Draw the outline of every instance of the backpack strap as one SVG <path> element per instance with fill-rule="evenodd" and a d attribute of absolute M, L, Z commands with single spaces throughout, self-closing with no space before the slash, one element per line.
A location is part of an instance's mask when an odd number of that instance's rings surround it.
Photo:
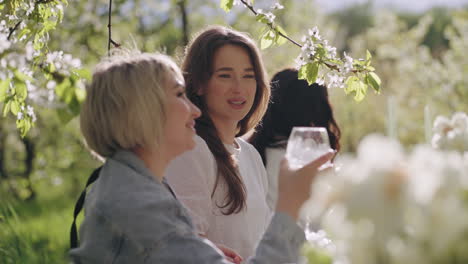
<path fill-rule="evenodd" d="M 85 200 L 87 187 L 93 183 L 98 179 L 100 170 L 101 170 L 102 166 L 93 171 L 86 184 L 86 186 L 82 192 L 78 200 L 75 205 L 74 212 L 74 218 L 71 226 L 70 235 L 70 248 L 72 249 L 78 247 L 78 237 L 76 224 L 76 220 L 83 207 Z"/>

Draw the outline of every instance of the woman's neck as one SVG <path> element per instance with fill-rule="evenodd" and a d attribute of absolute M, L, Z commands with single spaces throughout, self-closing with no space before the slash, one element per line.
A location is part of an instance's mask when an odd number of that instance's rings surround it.
<path fill-rule="evenodd" d="M 158 151 L 149 149 L 148 148 L 136 147 L 133 151 L 145 164 L 148 169 L 152 172 L 153 176 L 157 181 L 162 182 L 164 175 L 165 170 L 171 160 L 165 155 L 163 150 Z"/>
<path fill-rule="evenodd" d="M 224 144 L 234 144 L 234 140 L 237 133 L 238 127 L 237 129 L 238 122 L 229 121 L 217 120 L 212 120 L 215 127 L 221 140 Z"/>

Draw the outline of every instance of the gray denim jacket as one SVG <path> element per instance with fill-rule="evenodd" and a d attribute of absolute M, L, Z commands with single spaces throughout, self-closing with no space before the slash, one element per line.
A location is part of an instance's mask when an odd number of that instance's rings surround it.
<path fill-rule="evenodd" d="M 229 263 L 221 254 L 208 240 L 201 238 L 194 233 L 191 221 L 185 209 L 172 193 L 165 183 L 160 183 L 154 179 L 151 173 L 140 159 L 130 151 L 119 151 L 111 158 L 107 160 L 100 173 L 99 179 L 93 184 L 85 200 L 85 217 L 80 229 L 80 244 L 78 248 L 70 250 L 70 256 L 73 263 L 188 263 Z M 292 218 L 284 214 L 275 214 L 262 240 L 256 250 L 256 255 L 248 260 L 247 263 L 293 263 L 297 261 L 298 250 L 304 241 L 304 233 L 295 223 Z"/>

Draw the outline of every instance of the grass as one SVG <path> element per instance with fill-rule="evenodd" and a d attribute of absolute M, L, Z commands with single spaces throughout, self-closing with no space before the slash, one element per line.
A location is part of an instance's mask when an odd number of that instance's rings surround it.
<path fill-rule="evenodd" d="M 69 247 L 69 232 L 72 219 L 73 206 L 76 198 L 69 194 L 65 195 L 65 188 L 57 188 L 61 191 L 43 191 L 44 195 L 38 197 L 36 200 L 27 202 L 12 199 L 8 199 L 8 195 L 1 195 L 0 204 L 0 264 L 21 263 L 39 263 L 68 263 L 69 261 L 67 254 Z"/>

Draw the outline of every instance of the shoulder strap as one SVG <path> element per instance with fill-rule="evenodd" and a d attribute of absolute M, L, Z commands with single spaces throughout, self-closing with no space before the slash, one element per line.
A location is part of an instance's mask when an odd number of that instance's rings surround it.
<path fill-rule="evenodd" d="M 78 237 L 76 224 L 76 220 L 83 207 L 85 200 L 87 187 L 97 180 L 99 176 L 99 173 L 102 167 L 98 167 L 100 168 L 95 169 L 91 175 L 88 179 L 85 189 L 82 192 L 78 200 L 75 205 L 74 212 L 74 216 L 70 232 L 70 245 L 71 249 L 78 247 Z"/>

